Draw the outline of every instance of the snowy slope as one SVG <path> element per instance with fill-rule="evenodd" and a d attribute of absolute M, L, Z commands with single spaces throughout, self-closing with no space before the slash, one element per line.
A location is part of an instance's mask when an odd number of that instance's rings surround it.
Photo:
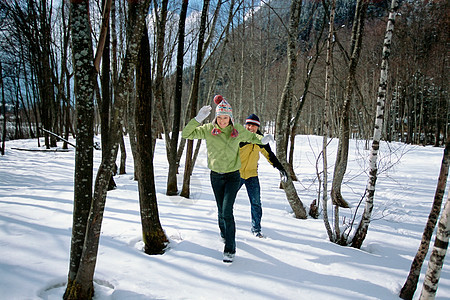
<path fill-rule="evenodd" d="M 142 251 L 141 230 L 138 201 L 137 184 L 133 179 L 133 165 L 128 147 L 127 175 L 116 176 L 117 189 L 108 194 L 95 277 L 96 299 L 370 299 L 398 299 L 398 293 L 408 274 L 411 262 L 417 250 L 434 195 L 443 152 L 442 148 L 407 146 L 395 143 L 383 144 L 380 160 L 380 171 L 375 198 L 374 220 L 369 227 L 369 234 L 361 250 L 339 246 L 329 242 L 322 219 L 299 220 L 294 218 L 283 191 L 278 188 L 278 173 L 262 156 L 260 162 L 260 179 L 262 190 L 263 214 L 262 229 L 267 238 L 259 239 L 250 234 L 250 208 L 244 186 L 239 193 L 235 206 L 235 217 L 237 225 L 237 251 L 235 260 L 231 265 L 221 262 L 223 246 L 218 234 L 216 207 L 210 186 L 204 147 L 201 152 L 192 178 L 191 199 L 165 196 L 167 169 L 164 141 L 158 140 L 155 161 L 155 170 L 161 223 L 170 241 L 167 253 L 157 256 L 147 256 Z M 74 151 L 64 152 L 41 152 L 19 151 L 11 148 L 36 149 L 36 140 L 8 141 L 6 155 L 0 158 L 0 293 L 3 299 L 62 299 L 68 270 L 73 202 Z M 298 136 L 296 141 L 295 168 L 300 181 L 296 183 L 300 198 L 307 207 L 317 196 L 316 159 L 322 146 L 322 137 Z M 351 141 L 350 161 L 343 189 L 344 197 L 352 203 L 353 209 L 341 211 L 341 223 L 346 222 L 363 194 L 367 177 L 364 170 L 367 166 L 367 152 L 363 141 Z M 436 299 L 450 299 L 450 270 L 447 257 L 441 276 Z M 331 176 L 337 141 L 333 140 L 328 151 Z M 425 262 L 415 299 L 419 296 L 427 263 Z M 95 166 L 98 166 L 101 152 L 95 151 Z M 178 182 L 181 189 L 182 174 Z"/>

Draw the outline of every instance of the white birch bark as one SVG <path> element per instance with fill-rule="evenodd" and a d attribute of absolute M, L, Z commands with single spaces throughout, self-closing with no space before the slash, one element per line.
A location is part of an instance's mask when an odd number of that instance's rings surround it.
<path fill-rule="evenodd" d="M 423 263 L 427 255 L 429 248 L 431 239 L 437 223 L 441 209 L 449 171 L 450 141 L 446 143 L 443 157 L 434 199 L 428 219 L 424 230 L 419 248 L 412 262 L 408 277 L 399 294 L 399 297 L 406 300 L 412 299 L 417 287 L 417 285 Z"/>
<path fill-rule="evenodd" d="M 450 193 L 447 200 L 440 220 L 438 226 L 435 242 L 428 266 L 422 290 L 420 297 L 420 300 L 431 299 L 435 299 L 435 297 L 442 268 L 447 250 L 448 247 L 450 231 L 449 230 L 450 224 L 450 220 L 449 216 L 450 212 Z"/>
<path fill-rule="evenodd" d="M 370 172 L 365 194 L 366 200 L 364 212 L 361 220 L 352 242 L 352 247 L 360 248 L 366 236 L 373 208 L 373 203 L 375 191 L 375 186 L 377 178 L 377 161 L 382 130 L 384 117 L 384 110 L 386 95 L 388 72 L 388 65 L 395 20 L 396 12 L 398 8 L 398 0 L 392 0 L 391 7 L 387 24 L 384 41 L 380 77 L 378 92 L 375 125 L 372 144 L 372 150 L 370 154 L 369 163 Z"/>

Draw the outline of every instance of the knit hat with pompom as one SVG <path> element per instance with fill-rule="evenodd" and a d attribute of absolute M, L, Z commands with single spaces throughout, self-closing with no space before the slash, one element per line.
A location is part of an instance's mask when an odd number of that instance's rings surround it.
<path fill-rule="evenodd" d="M 216 95 L 214 98 L 214 101 L 216 105 L 217 103 L 216 112 L 216 117 L 220 115 L 228 115 L 230 118 L 232 123 L 234 124 L 234 121 L 232 112 L 232 108 L 230 104 L 220 95 Z"/>
<path fill-rule="evenodd" d="M 215 104 L 217 104 L 216 111 L 216 117 L 212 123 L 216 123 L 217 116 L 224 115 L 228 115 L 230 118 L 233 128 L 234 126 L 234 122 L 231 105 L 220 95 L 215 95 L 214 100 Z M 232 137 L 236 137 L 238 136 L 238 132 L 234 127 L 231 134 Z M 221 133 L 220 129 L 216 128 L 214 128 L 212 134 L 215 135 Z"/>

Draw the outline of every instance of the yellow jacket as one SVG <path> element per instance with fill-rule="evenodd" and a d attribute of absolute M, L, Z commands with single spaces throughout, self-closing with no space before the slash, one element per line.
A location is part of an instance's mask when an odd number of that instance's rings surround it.
<path fill-rule="evenodd" d="M 259 154 L 262 153 L 266 158 L 273 166 L 279 170 L 283 169 L 282 165 L 278 160 L 268 144 L 266 145 L 262 145 L 247 143 L 240 143 L 240 153 L 241 165 L 240 172 L 241 178 L 246 179 L 253 177 L 258 176 L 257 170 L 258 168 Z"/>

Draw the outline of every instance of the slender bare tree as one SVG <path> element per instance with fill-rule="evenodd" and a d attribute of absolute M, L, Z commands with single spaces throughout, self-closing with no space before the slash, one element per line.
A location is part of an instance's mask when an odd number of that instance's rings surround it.
<path fill-rule="evenodd" d="M 63 125 L 61 129 L 63 128 L 65 140 L 63 144 L 63 149 L 68 149 L 68 143 L 66 142 L 69 138 L 71 126 L 71 106 L 70 101 L 71 97 L 70 88 L 71 90 L 71 85 L 70 81 L 71 77 L 68 66 L 70 34 L 69 33 L 70 29 L 67 25 L 68 21 L 68 18 L 66 18 L 66 11 L 69 12 L 68 5 L 62 4 L 61 7 L 61 29 L 62 33 L 61 50 L 61 59 L 60 63 L 61 75 L 58 91 L 59 97 L 61 97 L 63 101 L 62 102 L 61 121 Z M 31 129 L 31 123 L 30 126 Z"/>
<path fill-rule="evenodd" d="M 148 36 L 148 31 L 145 29 L 142 35 L 141 44 L 139 55 L 139 61 L 136 72 L 137 98 L 135 107 L 137 153 L 137 157 L 139 166 L 137 170 L 140 209 L 144 247 L 144 252 L 148 254 L 162 254 L 168 242 L 168 240 L 162 228 L 159 218 L 154 177 L 153 156 L 152 145 L 153 141 L 152 132 L 152 104 L 151 73 L 150 52 Z"/>
<path fill-rule="evenodd" d="M 326 63 L 324 97 L 323 130 L 323 144 L 322 148 L 323 170 L 323 193 L 322 197 L 323 213 L 323 219 L 329 240 L 334 242 L 336 237 L 334 236 L 328 220 L 328 163 L 327 152 L 328 138 L 330 135 L 330 127 L 329 123 L 330 113 L 330 101 L 332 68 L 334 41 L 334 24 L 336 5 L 336 0 L 331 0 L 330 7 L 329 30 L 327 40 L 327 54 Z"/>
<path fill-rule="evenodd" d="M 7 123 L 6 112 L 6 102 L 4 90 L 3 76 L 1 60 L 0 63 L 0 85 L 2 98 L 2 102 L 3 122 L 3 129 L 1 135 L 1 140 L 2 142 L 0 148 L 0 154 L 3 155 L 5 154 L 5 143 L 7 130 L 6 127 Z"/>
<path fill-rule="evenodd" d="M 214 68 L 213 66 L 214 73 L 211 77 L 211 80 L 207 94 L 201 104 L 201 105 L 205 105 L 209 102 L 212 97 L 215 86 L 214 84 L 217 79 L 217 73 L 221 71 L 219 69 L 223 62 L 223 58 L 228 40 L 227 38 L 232 20 L 235 11 L 234 9 L 236 0 L 231 0 L 229 6 L 228 20 L 216 43 L 214 48 L 210 51 L 206 57 L 208 47 L 212 40 L 214 33 L 212 29 L 216 27 L 217 20 L 219 16 L 220 9 L 222 5 L 222 2 L 218 2 L 215 11 L 212 22 L 211 23 L 209 35 L 204 44 L 204 49 L 203 54 L 204 58 L 204 62 L 201 67 L 201 71 L 203 69 L 210 59 L 214 57 L 213 55 L 219 47 L 220 51 L 218 55 L 218 58 L 214 60 Z M 182 138 L 179 145 L 177 152 L 176 159 L 176 164 L 178 168 L 180 160 L 185 148 L 186 140 Z M 193 158 L 192 164 L 195 165 L 196 159 L 198 156 L 202 140 L 198 140 L 194 153 Z M 185 119 L 189 120 L 190 111 L 186 109 Z M 219 42 L 224 40 L 223 44 Z"/>
<path fill-rule="evenodd" d="M 288 170 L 287 155 L 287 136 L 286 132 L 289 132 L 289 122 L 290 108 L 292 104 L 293 88 L 296 76 L 295 71 L 297 67 L 296 38 L 298 35 L 298 28 L 302 4 L 302 0 L 292 0 L 290 11 L 290 19 L 288 43 L 287 49 L 288 57 L 288 72 L 287 74 L 284 88 L 278 108 L 278 111 L 276 121 L 276 148 L 277 156 L 284 168 Z M 298 195 L 291 178 L 289 177 L 287 182 L 282 182 L 282 186 L 286 194 L 287 198 L 296 218 L 303 219 L 307 219 L 307 214 L 303 204 Z"/>
<path fill-rule="evenodd" d="M 204 53 L 203 48 L 206 29 L 206 23 L 210 1 L 208 0 L 204 0 L 201 18 L 201 22 L 200 26 L 198 39 L 196 59 L 193 82 L 191 87 L 190 98 L 191 108 L 190 106 L 189 119 L 196 117 L 198 98 L 200 79 L 200 74 Z M 188 199 L 190 195 L 190 180 L 192 172 L 193 167 L 193 160 L 192 156 L 193 152 L 193 140 L 189 140 L 187 143 L 185 166 L 183 184 L 182 190 L 180 195 Z"/>
<path fill-rule="evenodd" d="M 183 0 L 180 16 L 178 31 L 178 47 L 177 54 L 176 73 L 175 94 L 175 98 L 173 104 L 173 118 L 172 133 L 170 140 L 166 141 L 166 146 L 169 166 L 166 195 L 175 195 L 178 193 L 177 180 L 176 173 L 177 175 L 178 167 L 177 153 L 181 114 L 181 103 L 183 83 L 184 50 L 185 32 L 185 25 L 189 0 Z"/>
<path fill-rule="evenodd" d="M 110 28 L 109 23 L 111 4 L 111 0 L 102 0 L 103 11 L 101 33 L 98 46 L 103 48 L 102 52 L 97 51 L 94 61 L 94 65 L 98 73 L 100 71 L 99 67 L 101 61 L 101 74 L 100 78 L 101 86 L 101 97 L 98 98 L 101 124 L 101 141 L 102 155 L 105 155 L 105 151 L 107 151 L 107 145 L 109 142 L 109 138 L 110 108 L 112 103 L 111 86 L 111 74 L 110 51 Z M 113 176 L 111 176 L 108 189 L 112 191 L 116 186 Z"/>
<path fill-rule="evenodd" d="M 398 0 L 392 0 L 391 7 L 387 23 L 382 54 L 382 58 L 380 74 L 380 80 L 378 90 L 376 115 L 372 143 L 372 148 L 369 159 L 369 178 L 366 189 L 365 196 L 365 208 L 360 223 L 351 242 L 352 247 L 360 248 L 367 234 L 368 229 L 373 208 L 373 204 L 378 170 L 377 161 L 381 138 L 381 134 L 383 129 L 384 113 L 388 76 L 389 57 L 391 52 L 391 44 L 395 21 L 395 17 L 398 9 Z"/>
<path fill-rule="evenodd" d="M 322 35 L 325 28 L 327 15 L 323 13 L 323 21 L 316 37 L 315 40 L 310 42 L 315 44 L 310 51 L 314 54 L 307 55 L 305 67 L 305 71 L 306 75 L 304 80 L 303 89 L 298 99 L 294 115 L 290 123 L 290 133 L 289 137 L 290 143 L 289 148 L 288 171 L 293 181 L 299 181 L 294 171 L 294 165 L 293 167 L 295 148 L 295 137 L 298 132 L 298 127 L 302 111 L 308 95 L 310 91 L 310 86 L 313 81 L 313 76 L 315 76 L 315 68 L 318 63 L 323 51 L 325 43 L 323 43 Z M 313 4 L 314 8 L 310 10 L 311 16 L 310 21 L 312 20 L 315 12 L 319 3 L 319 2 Z M 303 25 L 307 27 L 307 24 Z"/>
<path fill-rule="evenodd" d="M 156 71 L 154 83 L 154 92 L 155 102 L 162 126 L 167 129 L 165 130 L 166 140 L 170 140 L 168 125 L 169 127 L 169 116 L 166 112 L 166 92 L 164 86 L 164 65 L 166 53 L 165 52 L 166 29 L 168 10 L 168 0 L 162 0 L 158 6 L 159 1 L 153 1 L 156 27 L 156 60 L 155 65 Z M 155 127 L 153 130 L 156 135 Z"/>
<path fill-rule="evenodd" d="M 354 22 L 352 29 L 350 56 L 350 61 L 348 67 L 348 73 L 346 81 L 346 85 L 344 95 L 344 103 L 341 109 L 339 136 L 339 141 L 332 184 L 331 195 L 333 204 L 347 209 L 350 206 L 341 194 L 341 186 L 347 168 L 350 130 L 350 104 L 352 101 L 357 65 L 360 57 L 363 33 L 365 16 L 368 4 L 368 1 L 362 0 L 357 0 Z M 338 220 L 338 215 L 336 215 L 336 220 Z"/>

